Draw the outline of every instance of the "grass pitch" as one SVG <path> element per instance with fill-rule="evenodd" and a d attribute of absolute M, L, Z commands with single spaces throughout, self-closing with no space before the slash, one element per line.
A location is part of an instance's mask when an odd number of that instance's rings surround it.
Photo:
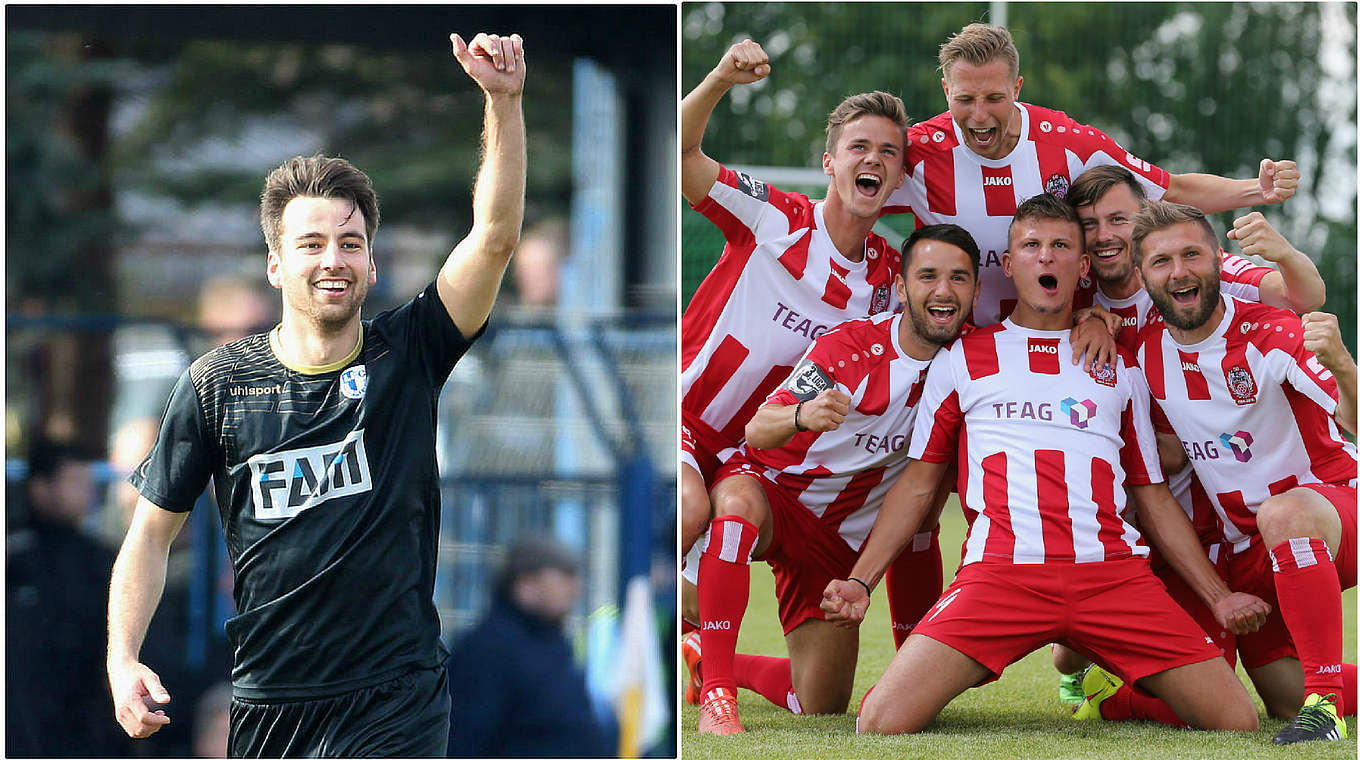
<path fill-rule="evenodd" d="M 796 760 L 815 758 L 931 758 L 967 760 L 994 760 L 1064 758 L 1105 758 L 1109 760 L 1192 758 L 1235 760 L 1250 758 L 1357 758 L 1356 719 L 1347 719 L 1349 740 L 1276 747 L 1269 740 L 1286 723 L 1268 718 L 1240 666 L 1238 672 L 1262 715 L 1262 729 L 1254 734 L 1184 731 L 1144 722 L 1073 721 L 1057 696 L 1058 677 L 1046 647 L 1009 666 L 997 682 L 967 691 L 948 705 L 926 731 L 910 736 L 862 736 L 854 733 L 854 715 L 864 694 L 885 669 L 894 652 L 885 596 L 879 589 L 861 630 L 861 649 L 849 715 L 797 717 L 745 689 L 739 692 L 741 719 L 749 732 L 728 738 L 696 735 L 697 708 L 680 702 L 681 757 L 687 760 L 726 760 L 749 757 Z M 787 657 L 778 619 L 772 576 L 763 562 L 753 563 L 750 600 L 740 634 L 738 652 Z M 961 510 L 952 502 L 944 511 L 941 541 L 948 583 L 957 562 L 965 530 Z M 1356 589 L 1343 592 L 1346 662 L 1356 662 Z M 682 689 L 686 679 L 680 662 Z"/>

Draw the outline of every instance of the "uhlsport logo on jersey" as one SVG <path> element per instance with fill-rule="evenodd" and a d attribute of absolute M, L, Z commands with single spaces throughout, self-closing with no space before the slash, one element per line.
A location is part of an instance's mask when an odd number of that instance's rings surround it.
<path fill-rule="evenodd" d="M 370 491 L 372 484 L 364 443 L 364 430 L 352 431 L 340 442 L 293 450 L 255 455 L 248 460 L 252 482 L 252 493 L 256 519 L 267 520 L 289 518 L 329 500 Z"/>
<path fill-rule="evenodd" d="M 1090 400 L 1078 401 L 1069 397 L 1060 402 L 1060 407 L 1063 413 L 1069 415 L 1071 424 L 1080 429 L 1088 428 L 1089 420 L 1095 416 L 1097 409 L 1096 404 Z"/>
<path fill-rule="evenodd" d="M 1224 448 L 1229 449 L 1238 461 L 1244 463 L 1249 461 L 1252 456 L 1250 447 L 1253 442 L 1253 437 L 1249 432 L 1240 430 L 1235 433 L 1225 433 L 1220 435 L 1220 441 Z"/>
<path fill-rule="evenodd" d="M 366 365 L 357 365 L 344 370 L 339 379 L 341 394 L 347 398 L 356 400 L 361 399 L 365 396 L 367 384 Z"/>

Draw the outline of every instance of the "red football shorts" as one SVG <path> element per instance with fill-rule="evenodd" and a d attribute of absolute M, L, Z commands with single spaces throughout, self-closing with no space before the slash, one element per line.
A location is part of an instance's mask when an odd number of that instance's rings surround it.
<path fill-rule="evenodd" d="M 1235 665 L 1237 657 L 1237 637 L 1230 631 L 1219 625 L 1210 608 L 1169 564 L 1153 572 L 1155 576 L 1163 582 L 1169 595 L 1201 628 L 1213 641 L 1230 665 Z M 1230 586 L 1226 553 L 1230 550 L 1229 544 L 1217 544 L 1210 548 L 1210 559 L 1219 575 Z"/>
<path fill-rule="evenodd" d="M 784 488 L 759 474 L 764 468 L 747 462 L 740 453 L 726 461 L 718 470 L 717 481 L 739 474 L 755 477 L 763 487 L 771 511 L 773 532 L 771 542 L 760 559 L 770 565 L 775 580 L 780 619 L 785 636 L 808 619 L 826 619 L 820 607 L 824 591 L 831 580 L 847 578 L 859 554 L 832 528 L 819 520 L 816 514 L 801 504 Z"/>
<path fill-rule="evenodd" d="M 1251 634 L 1238 637 L 1238 650 L 1243 666 L 1250 669 L 1265 665 L 1282 657 L 1298 657 L 1297 651 L 1280 615 L 1269 550 L 1258 538 L 1254 538 L 1248 549 L 1227 557 L 1228 585 L 1233 590 L 1254 594 L 1269 603 L 1273 609 L 1262 628 Z M 1330 502 L 1336 509 L 1342 525 L 1342 538 L 1333 559 L 1342 590 L 1356 586 L 1357 489 L 1346 485 L 1308 484 L 1300 487 L 1316 491 Z"/>
<path fill-rule="evenodd" d="M 1062 643 L 1116 673 L 1130 683 L 1168 669 L 1220 657 L 1220 653 L 1194 621 L 1168 595 L 1162 583 L 1149 571 L 1145 558 L 1132 558 L 1092 563 L 1032 565 L 973 563 L 963 567 L 940 599 L 916 627 L 914 633 L 930 637 L 970 657 L 992 672 L 979 685 L 997 679 L 1006 666 L 1050 642 Z"/>
<path fill-rule="evenodd" d="M 715 477 L 719 466 L 736 452 L 739 442 L 730 441 L 701 420 L 687 413 L 682 413 L 681 436 L 681 462 L 689 465 L 701 474 L 706 484 L 711 488 L 716 482 Z"/>

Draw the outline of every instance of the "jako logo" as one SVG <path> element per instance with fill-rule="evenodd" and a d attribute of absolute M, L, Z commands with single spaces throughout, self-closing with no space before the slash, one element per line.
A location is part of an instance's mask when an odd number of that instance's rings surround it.
<path fill-rule="evenodd" d="M 1223 447 L 1231 451 L 1237 460 L 1244 463 L 1249 461 L 1252 456 L 1249 446 L 1253 443 L 1253 437 L 1249 432 L 1240 430 L 1233 434 L 1220 434 L 1220 441 Z"/>
<path fill-rule="evenodd" d="M 1068 414 L 1073 425 L 1080 429 L 1086 429 L 1090 419 L 1095 416 L 1097 409 L 1095 403 L 1090 400 L 1078 401 L 1070 397 L 1063 400 L 1060 404 L 1062 412 Z"/>
<path fill-rule="evenodd" d="M 731 625 L 730 621 L 722 620 L 724 621 L 704 621 L 702 624 L 702 630 L 731 630 Z"/>
<path fill-rule="evenodd" d="M 1341 673 L 1341 665 L 1339 664 L 1320 666 L 1317 671 L 1317 674 L 1337 674 Z"/>
<path fill-rule="evenodd" d="M 248 460 L 252 479 L 252 492 L 256 518 L 266 520 L 287 518 L 332 499 L 370 491 L 372 484 L 363 438 L 364 430 L 352 431 L 342 442 L 288 451 L 255 455 Z"/>
<path fill-rule="evenodd" d="M 984 187 L 989 186 L 1012 186 L 1012 177 L 984 177 Z"/>
<path fill-rule="evenodd" d="M 1040 352 L 1041 353 L 1054 354 L 1058 353 L 1056 345 L 1031 344 L 1029 348 L 1030 353 Z"/>

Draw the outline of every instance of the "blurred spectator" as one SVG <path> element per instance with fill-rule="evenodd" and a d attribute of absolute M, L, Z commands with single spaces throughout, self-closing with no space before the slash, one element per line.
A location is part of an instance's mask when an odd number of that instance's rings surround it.
<path fill-rule="evenodd" d="M 211 277 L 201 286 L 198 299 L 197 318 L 198 326 L 211 342 L 211 348 L 270 329 L 277 321 L 280 308 L 279 298 L 267 295 L 256 283 L 259 278 L 247 278 L 239 275 L 225 274 Z"/>
<path fill-rule="evenodd" d="M 582 592 L 577 557 L 558 542 L 541 537 L 521 540 L 510 548 L 495 584 L 487 617 L 456 640 L 448 664 L 452 709 L 449 755 L 453 757 L 611 757 L 616 755 L 615 737 L 597 723 L 589 706 L 584 673 L 574 660 L 562 625 Z"/>
<path fill-rule="evenodd" d="M 228 749 L 229 729 L 229 715 L 232 692 L 230 681 L 221 681 L 209 688 L 196 703 L 195 710 L 193 749 L 195 758 L 226 758 Z"/>
<path fill-rule="evenodd" d="M 105 647 L 104 630 L 108 583 L 115 554 L 79 528 L 95 498 L 90 455 L 72 446 L 35 438 L 29 447 L 26 495 L 30 510 L 28 522 L 7 534 L 6 605 L 7 664 L 6 679 L 6 756 L 112 757 L 125 755 L 127 743 L 110 719 L 112 705 L 103 665 Z"/>
<path fill-rule="evenodd" d="M 550 217 L 531 226 L 526 229 L 511 261 L 514 283 L 519 305 L 532 308 L 551 308 L 557 304 L 561 260 L 565 257 L 569 245 L 568 224 L 560 217 Z"/>

